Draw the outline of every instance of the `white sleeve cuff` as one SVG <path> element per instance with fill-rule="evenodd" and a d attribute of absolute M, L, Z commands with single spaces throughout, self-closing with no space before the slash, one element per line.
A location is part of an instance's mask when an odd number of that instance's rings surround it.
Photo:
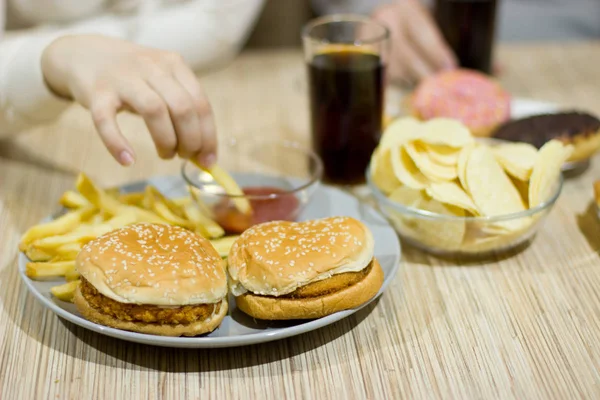
<path fill-rule="evenodd" d="M 30 38 L 23 40 L 19 47 L 13 54 L 7 66 L 4 85 L 6 91 L 4 95 L 8 108 L 25 120 L 39 123 L 48 121 L 55 118 L 72 103 L 55 95 L 46 85 L 41 68 L 41 60 L 44 49 L 59 35 L 45 35 Z"/>

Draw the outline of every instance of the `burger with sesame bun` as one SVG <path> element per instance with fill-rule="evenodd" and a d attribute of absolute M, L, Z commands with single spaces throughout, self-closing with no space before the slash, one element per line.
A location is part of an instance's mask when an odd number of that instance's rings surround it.
<path fill-rule="evenodd" d="M 367 302 L 377 294 L 383 283 L 384 275 L 379 263 L 374 257 L 374 241 L 371 231 L 358 220 L 347 217 L 336 217 L 309 221 L 300 223 L 279 221 L 257 225 L 247 230 L 234 242 L 228 257 L 229 288 L 236 299 L 237 307 L 254 318 L 266 320 L 311 319 L 322 317 L 342 310 L 354 308 Z"/>
<path fill-rule="evenodd" d="M 142 333 L 167 336 L 194 336 L 212 331 L 217 328 L 227 313 L 227 277 L 221 258 L 209 241 L 180 227 L 154 224 L 136 224 L 111 232 L 88 243 L 77 256 L 76 267 L 81 276 L 81 283 L 75 293 L 74 302 L 80 313 L 90 321 L 114 328 Z"/>

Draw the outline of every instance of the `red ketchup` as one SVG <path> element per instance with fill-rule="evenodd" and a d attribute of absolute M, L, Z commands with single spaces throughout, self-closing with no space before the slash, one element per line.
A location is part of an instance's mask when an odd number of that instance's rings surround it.
<path fill-rule="evenodd" d="M 250 202 L 252 210 L 252 214 L 246 215 L 237 210 L 234 206 L 228 199 L 224 199 L 214 207 L 214 213 L 216 221 L 228 234 L 239 234 L 253 225 L 265 222 L 277 220 L 287 220 L 294 221 L 299 210 L 299 200 L 292 194 L 278 188 L 266 187 L 246 187 L 242 189 L 244 193 L 249 196 L 266 196 L 275 194 L 277 196 L 273 198 L 250 198 Z"/>

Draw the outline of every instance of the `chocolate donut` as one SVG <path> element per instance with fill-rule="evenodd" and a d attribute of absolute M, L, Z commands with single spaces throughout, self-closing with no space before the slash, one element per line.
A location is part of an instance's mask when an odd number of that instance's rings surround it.
<path fill-rule="evenodd" d="M 533 145 L 538 149 L 547 142 L 553 139 L 561 140 L 564 144 L 570 144 L 574 145 L 574 151 L 568 161 L 580 161 L 591 157 L 600 147 L 600 119 L 590 114 L 576 111 L 569 111 L 553 114 L 543 114 L 510 121 L 505 123 L 495 130 L 492 137 L 515 142 L 525 142 Z"/>

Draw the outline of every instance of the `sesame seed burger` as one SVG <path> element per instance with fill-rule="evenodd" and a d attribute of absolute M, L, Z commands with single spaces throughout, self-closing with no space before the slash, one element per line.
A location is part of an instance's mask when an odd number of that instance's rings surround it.
<path fill-rule="evenodd" d="M 217 328 L 227 313 L 227 277 L 221 258 L 209 241 L 189 231 L 175 226 L 152 224 L 135 224 L 106 234 L 88 243 L 76 258 L 76 267 L 81 276 L 81 282 L 74 296 L 74 303 L 81 314 L 87 319 L 96 323 L 119 329 L 149 334 L 168 336 L 194 336 L 212 331 Z"/>
<path fill-rule="evenodd" d="M 358 220 L 347 217 L 336 217 L 298 223 L 280 221 L 264 223 L 248 229 L 234 243 L 228 256 L 229 288 L 236 299 L 237 307 L 254 318 L 268 320 L 310 319 L 319 318 L 342 310 L 354 308 L 367 302 L 377 294 L 382 285 L 384 276 L 378 261 L 374 257 L 374 241 L 371 231 Z"/>

